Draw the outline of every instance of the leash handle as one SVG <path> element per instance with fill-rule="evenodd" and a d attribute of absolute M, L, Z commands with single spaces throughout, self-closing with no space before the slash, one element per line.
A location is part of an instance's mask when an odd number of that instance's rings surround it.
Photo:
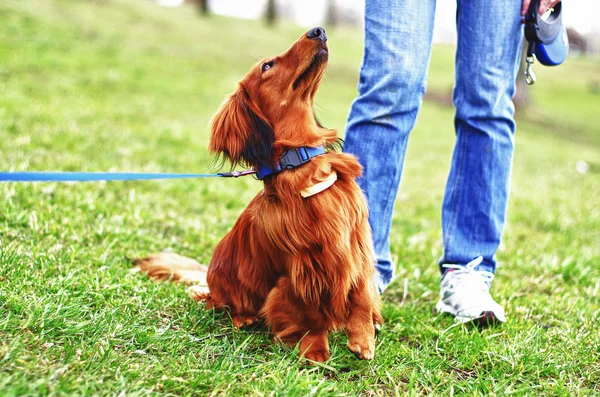
<path fill-rule="evenodd" d="M 569 50 L 569 41 L 567 32 L 562 22 L 562 2 L 559 1 L 555 6 L 547 10 L 545 14 L 539 14 L 539 10 L 540 0 L 532 0 L 524 18 L 525 25 L 524 30 L 525 38 L 529 44 L 527 55 L 528 70 L 526 71 L 527 83 L 531 85 L 535 82 L 535 74 L 533 73 L 531 65 L 536 61 L 545 66 L 556 66 L 561 64 L 566 60 Z"/>

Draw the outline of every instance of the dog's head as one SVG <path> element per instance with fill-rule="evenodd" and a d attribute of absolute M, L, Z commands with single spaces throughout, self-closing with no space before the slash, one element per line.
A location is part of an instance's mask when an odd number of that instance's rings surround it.
<path fill-rule="evenodd" d="M 239 164 L 250 166 L 261 164 L 272 164 L 285 147 L 313 146 L 327 143 L 333 140 L 331 130 L 323 129 L 314 116 L 313 99 L 326 68 L 329 54 L 325 31 L 321 28 L 314 28 L 304 34 L 285 52 L 277 56 L 260 60 L 239 83 L 237 90 L 227 98 L 211 121 L 210 151 L 222 155 L 231 162 L 232 166 Z"/>

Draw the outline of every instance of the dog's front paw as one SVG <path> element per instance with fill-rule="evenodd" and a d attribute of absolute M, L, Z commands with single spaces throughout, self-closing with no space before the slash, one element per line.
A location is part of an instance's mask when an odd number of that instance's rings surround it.
<path fill-rule="evenodd" d="M 374 338 L 370 337 L 371 338 L 364 338 L 360 339 L 350 338 L 348 342 L 348 347 L 358 358 L 368 360 L 372 360 L 374 357 L 375 345 Z"/>

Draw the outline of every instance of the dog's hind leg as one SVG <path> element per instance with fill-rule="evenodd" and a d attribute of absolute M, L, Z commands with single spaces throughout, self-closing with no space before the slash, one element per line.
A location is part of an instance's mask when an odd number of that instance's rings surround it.
<path fill-rule="evenodd" d="M 187 292 L 189 297 L 197 301 L 205 303 L 206 308 L 210 309 L 215 307 L 214 303 L 207 285 L 193 285 L 187 288 Z"/>
<path fill-rule="evenodd" d="M 300 300 L 291 294 L 293 289 L 288 277 L 281 277 L 278 281 L 277 286 L 271 290 L 261 311 L 275 336 L 289 345 L 295 345 L 299 342 L 300 355 L 305 358 L 317 362 L 324 362 L 330 358 L 327 332 L 330 327 L 324 315 L 316 308 L 309 308 Z"/>
<path fill-rule="evenodd" d="M 234 327 L 239 328 L 248 327 L 258 323 L 259 319 L 256 315 L 241 315 L 237 314 L 239 315 L 232 315 L 232 319 Z"/>
<path fill-rule="evenodd" d="M 228 311 L 231 317 L 233 324 L 236 328 L 241 328 L 253 325 L 259 321 L 258 312 L 261 304 L 264 299 L 248 288 L 244 287 L 237 277 L 234 267 L 225 265 L 223 262 L 213 262 L 208 273 L 208 279 L 211 287 L 210 302 L 212 305 L 207 304 L 208 307 L 215 307 L 215 309 L 223 309 Z M 196 299 L 192 294 L 196 294 L 196 291 L 189 291 L 191 296 Z M 201 291 L 199 297 L 203 297 Z"/>

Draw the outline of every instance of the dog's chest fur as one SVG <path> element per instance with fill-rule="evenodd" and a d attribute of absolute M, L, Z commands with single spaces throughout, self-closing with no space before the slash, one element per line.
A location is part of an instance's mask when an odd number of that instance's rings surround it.
<path fill-rule="evenodd" d="M 280 174 L 277 180 L 266 184 L 262 197 L 257 203 L 255 219 L 269 240 L 280 253 L 280 263 L 275 264 L 281 274 L 289 277 L 296 296 L 307 305 L 333 311 L 327 315 L 333 320 L 343 321 L 349 291 L 355 284 L 363 270 L 357 264 L 372 263 L 371 238 L 367 220 L 367 209 L 364 197 L 355 181 L 355 176 L 346 169 L 335 162 L 322 160 L 301 172 Z M 298 188 L 317 183 L 332 173 L 336 173 L 337 179 L 331 186 L 317 194 L 307 198 L 303 198 Z M 261 212 L 269 216 L 260 216 Z"/>

